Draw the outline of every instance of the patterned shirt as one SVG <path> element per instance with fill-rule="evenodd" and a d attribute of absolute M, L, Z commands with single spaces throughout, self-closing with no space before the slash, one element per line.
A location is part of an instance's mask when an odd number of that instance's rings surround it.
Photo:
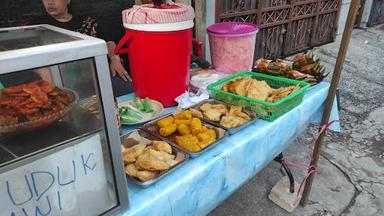
<path fill-rule="evenodd" d="M 48 15 L 36 19 L 32 21 L 30 24 L 47 24 L 55 26 L 61 28 L 77 32 L 91 36 L 103 39 L 107 41 L 108 41 L 105 37 L 101 28 L 98 23 L 93 17 L 87 16 L 73 16 L 71 20 L 67 22 L 60 22 Z"/>

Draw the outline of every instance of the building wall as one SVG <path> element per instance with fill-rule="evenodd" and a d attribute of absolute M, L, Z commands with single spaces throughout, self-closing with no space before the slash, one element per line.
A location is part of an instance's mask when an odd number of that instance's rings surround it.
<path fill-rule="evenodd" d="M 359 27 L 367 27 L 367 24 L 369 20 L 371 12 L 373 1 L 374 0 L 366 0 L 363 11 L 361 22 L 359 23 Z"/>
<path fill-rule="evenodd" d="M 209 1 L 206 1 L 206 5 L 207 11 L 205 20 L 206 26 L 207 27 L 215 23 L 215 1 L 213 0 Z M 209 60 L 207 61 L 211 62 L 211 58 L 209 44 L 209 39 L 207 36 L 206 39 L 205 44 L 206 44 L 205 48 L 205 52 L 206 60 Z"/>
<path fill-rule="evenodd" d="M 206 6 L 205 10 L 206 8 L 205 28 L 215 23 L 215 1 L 213 0 L 211 1 L 205 1 Z M 337 32 L 337 34 L 342 33 L 345 25 L 346 19 L 346 15 L 347 17 L 349 7 L 351 0 L 343 0 L 342 9 L 340 10 L 345 10 L 340 12 L 344 15 L 345 15 L 345 17 L 341 17 L 339 21 L 339 28 Z M 209 46 L 209 41 L 208 37 L 206 37 L 205 42 L 205 54 L 206 60 L 210 61 L 211 60 Z M 195 0 L 198 1 L 200 0 Z"/>
<path fill-rule="evenodd" d="M 343 0 L 341 8 L 339 17 L 339 21 L 337 33 L 339 35 L 343 33 L 345 26 L 349 10 L 350 4 L 351 4 L 351 0 Z"/>

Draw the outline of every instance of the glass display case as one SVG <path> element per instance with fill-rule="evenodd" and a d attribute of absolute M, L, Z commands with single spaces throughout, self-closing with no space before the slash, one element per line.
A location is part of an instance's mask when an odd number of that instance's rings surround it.
<path fill-rule="evenodd" d="M 119 134 L 110 79 L 106 43 L 102 40 L 47 25 L 0 29 L 0 202 L 0 215 L 74 215 L 78 216 L 97 215 L 113 215 L 128 209 L 128 193 L 121 154 Z"/>

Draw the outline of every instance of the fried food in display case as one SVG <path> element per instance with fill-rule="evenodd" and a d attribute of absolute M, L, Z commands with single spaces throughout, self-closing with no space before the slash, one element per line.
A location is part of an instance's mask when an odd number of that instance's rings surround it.
<path fill-rule="evenodd" d="M 10 133 L 21 132 L 43 127 L 53 123 L 62 118 L 69 112 L 78 99 L 77 93 L 68 89 L 61 89 L 46 81 L 42 80 L 38 80 L 30 83 L 10 87 L 0 90 L 0 133 Z"/>
<path fill-rule="evenodd" d="M 0 55 L 0 184 L 12 182 L 12 193 L 18 203 L 26 190 L 17 190 L 28 182 L 39 188 L 43 185 L 45 194 L 61 194 L 61 199 L 71 199 L 77 201 L 59 205 L 49 205 L 49 215 L 110 215 L 128 210 L 128 191 L 120 147 L 120 140 L 112 87 L 109 77 L 108 51 L 104 40 L 73 32 L 49 25 L 34 25 L 0 29 L 0 45 L 3 49 Z M 13 200 L 0 195 L 0 215 L 22 214 L 22 212 L 35 212 L 35 207 L 43 204 L 37 197 L 26 200 L 27 204 L 16 209 Z M 73 186 L 63 188 L 64 180 Z M 80 164 L 84 165 L 84 172 L 80 172 Z M 44 174 L 35 177 L 34 173 Z M 29 179 L 23 178 L 30 174 Z"/>

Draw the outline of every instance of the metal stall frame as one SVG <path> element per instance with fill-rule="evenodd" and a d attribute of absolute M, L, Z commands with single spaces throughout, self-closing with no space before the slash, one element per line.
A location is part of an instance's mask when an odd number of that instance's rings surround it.
<path fill-rule="evenodd" d="M 46 45 L 39 47 L 24 48 L 21 56 L 19 50 L 14 50 L 1 52 L 0 61 L 0 74 L 4 74 L 24 70 L 42 67 L 84 59 L 93 58 L 95 63 L 94 67 L 96 68 L 99 87 L 96 91 L 100 95 L 105 121 L 106 134 L 109 140 L 108 144 L 110 152 L 112 171 L 114 177 L 117 200 L 117 206 L 101 214 L 106 215 L 115 215 L 123 212 L 128 209 L 128 191 L 120 147 L 120 139 L 117 121 L 115 112 L 112 88 L 110 80 L 109 66 L 107 58 L 107 49 L 105 41 L 100 39 L 56 27 L 49 25 L 35 25 L 31 26 L 4 28 L 0 31 L 6 31 L 35 28 L 40 26 L 56 32 L 75 37 L 81 39 L 72 41 Z M 0 173 L 8 171 L 12 169 L 29 163 L 59 151 L 67 147 L 75 145 L 75 143 L 67 143 L 60 146 L 53 146 L 48 149 L 36 153 L 36 155 L 31 156 L 0 168 Z"/>

